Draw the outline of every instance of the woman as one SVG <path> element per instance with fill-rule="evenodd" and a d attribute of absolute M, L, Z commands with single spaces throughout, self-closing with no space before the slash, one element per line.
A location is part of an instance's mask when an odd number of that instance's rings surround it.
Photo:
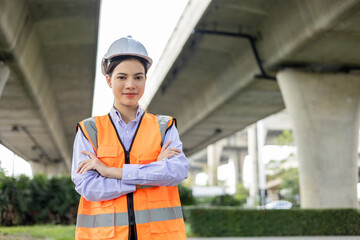
<path fill-rule="evenodd" d="M 177 185 L 187 177 L 188 161 L 182 151 L 182 145 L 176 128 L 175 119 L 167 116 L 157 116 L 144 112 L 138 103 L 144 92 L 147 71 L 153 63 L 142 44 L 129 36 L 115 41 L 104 56 L 102 63 L 102 71 L 106 78 L 107 83 L 114 95 L 114 105 L 108 115 L 90 118 L 83 121 L 78 124 L 74 145 L 72 172 L 72 177 L 76 190 L 81 196 L 78 213 L 75 239 L 145 239 L 186 239 L 185 231 Z"/>

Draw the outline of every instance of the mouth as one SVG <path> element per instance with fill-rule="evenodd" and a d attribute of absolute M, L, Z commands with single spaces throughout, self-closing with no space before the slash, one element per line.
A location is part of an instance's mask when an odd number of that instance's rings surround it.
<path fill-rule="evenodd" d="M 134 97 L 138 94 L 136 93 L 123 93 L 124 96 L 129 97 Z"/>

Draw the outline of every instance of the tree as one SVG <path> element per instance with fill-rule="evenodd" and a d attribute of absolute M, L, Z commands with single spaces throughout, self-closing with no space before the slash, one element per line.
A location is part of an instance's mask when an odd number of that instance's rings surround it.
<path fill-rule="evenodd" d="M 283 181 L 281 185 L 281 189 L 282 189 L 280 192 L 283 198 L 288 201 L 292 202 L 294 206 L 300 206 L 299 195 L 300 197 L 299 184 L 299 177 L 298 168 L 291 168 L 286 170 L 285 170 L 282 175 L 282 179 Z"/>
<path fill-rule="evenodd" d="M 249 196 L 249 190 L 244 187 L 243 182 L 242 182 L 238 184 L 237 184 L 236 188 L 235 199 L 239 200 L 241 205 L 244 205 L 246 203 L 247 199 Z"/>
<path fill-rule="evenodd" d="M 292 145 L 294 144 L 294 140 L 293 135 L 291 131 L 292 130 L 283 130 L 281 134 L 276 138 L 274 140 L 276 145 Z"/>

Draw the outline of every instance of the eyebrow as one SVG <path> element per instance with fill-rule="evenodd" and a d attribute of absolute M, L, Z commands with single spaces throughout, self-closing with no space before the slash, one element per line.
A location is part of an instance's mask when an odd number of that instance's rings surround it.
<path fill-rule="evenodd" d="M 123 73 L 120 72 L 116 74 L 119 75 L 123 75 L 128 76 L 128 74 L 127 73 Z M 141 72 L 139 72 L 137 73 L 133 75 L 145 75 L 145 73 Z"/>

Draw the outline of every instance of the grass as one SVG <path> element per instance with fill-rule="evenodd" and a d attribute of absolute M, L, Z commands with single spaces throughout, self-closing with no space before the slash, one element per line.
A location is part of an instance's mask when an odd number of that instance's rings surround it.
<path fill-rule="evenodd" d="M 75 225 L 35 225 L 33 226 L 22 226 L 6 227 L 0 226 L 0 239 L 9 239 L 16 240 L 14 239 L 25 240 L 35 239 L 54 240 L 73 240 L 75 235 Z M 186 222 L 185 225 L 187 237 L 191 237 L 194 235 L 191 231 L 190 224 Z M 18 238 L 13 238 L 15 236 Z"/>
<path fill-rule="evenodd" d="M 191 230 L 191 226 L 190 223 L 186 222 L 185 221 L 185 225 L 186 235 L 188 237 L 195 237 L 195 236 Z"/>
<path fill-rule="evenodd" d="M 31 238 L 25 238 L 25 236 L 32 237 L 37 239 L 56 240 L 73 240 L 75 233 L 75 225 L 35 225 L 33 226 L 22 226 L 6 227 L 0 226 L 0 239 L 4 239 L 1 237 L 11 236 L 15 236 L 19 239 L 33 239 Z M 10 238 L 13 239 L 15 238 Z"/>

